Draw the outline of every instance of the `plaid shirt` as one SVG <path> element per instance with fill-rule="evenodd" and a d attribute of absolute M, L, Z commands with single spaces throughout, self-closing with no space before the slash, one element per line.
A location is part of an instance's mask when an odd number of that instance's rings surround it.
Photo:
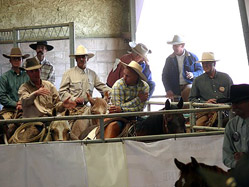
<path fill-rule="evenodd" d="M 112 104 L 114 104 L 116 106 L 120 106 L 124 112 L 132 112 L 143 111 L 144 107 L 145 109 L 146 102 L 141 102 L 141 101 L 138 96 L 138 94 L 140 91 L 144 93 L 149 93 L 149 86 L 145 81 L 141 80 L 139 80 L 138 84 L 134 86 L 127 86 L 123 78 L 122 78 L 115 82 L 115 83 L 112 88 Z"/>
<path fill-rule="evenodd" d="M 44 58 L 42 62 L 41 60 L 41 66 L 42 64 L 41 71 L 41 79 L 44 80 L 50 81 L 50 82 L 54 84 L 55 80 L 55 73 L 53 65 L 45 58 Z"/>

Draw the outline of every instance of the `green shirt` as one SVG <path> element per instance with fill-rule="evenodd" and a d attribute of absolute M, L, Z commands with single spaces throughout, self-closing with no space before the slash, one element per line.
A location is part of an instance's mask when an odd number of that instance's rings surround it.
<path fill-rule="evenodd" d="M 29 80 L 29 77 L 25 71 L 21 70 L 19 75 L 12 69 L 3 74 L 0 78 L 0 103 L 5 107 L 10 107 L 15 108 L 16 106 L 17 101 L 19 100 L 18 95 L 18 90 L 21 85 Z"/>
<path fill-rule="evenodd" d="M 229 75 L 225 73 L 219 72 L 216 71 L 214 78 L 211 78 L 205 73 L 197 77 L 193 82 L 189 98 L 189 101 L 196 102 L 205 102 L 211 99 L 229 98 L 230 88 L 233 83 L 233 82 Z"/>

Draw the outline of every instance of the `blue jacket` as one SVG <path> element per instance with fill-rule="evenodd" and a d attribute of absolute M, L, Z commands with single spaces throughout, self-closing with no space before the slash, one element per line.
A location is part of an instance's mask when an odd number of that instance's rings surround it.
<path fill-rule="evenodd" d="M 165 65 L 163 69 L 162 76 L 162 81 L 164 85 L 165 89 L 166 92 L 170 90 L 176 95 L 181 95 L 179 80 L 179 71 L 177 59 L 175 54 L 174 53 L 167 57 Z M 185 50 L 185 56 L 183 66 L 183 76 L 187 83 L 192 84 L 192 83 L 194 79 L 195 78 L 203 73 L 203 69 L 200 63 L 195 62 L 198 61 L 198 57 L 194 54 Z M 193 74 L 194 78 L 192 79 L 187 79 L 186 75 L 186 71 L 194 73 Z"/>

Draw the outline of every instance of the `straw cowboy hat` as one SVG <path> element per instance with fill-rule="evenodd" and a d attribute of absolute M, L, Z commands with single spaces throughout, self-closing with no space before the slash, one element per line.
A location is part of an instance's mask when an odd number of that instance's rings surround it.
<path fill-rule="evenodd" d="M 32 58 L 30 58 L 26 60 L 26 67 L 24 68 L 26 71 L 31 70 L 40 69 L 42 65 L 40 64 L 38 60 L 34 57 Z"/>
<path fill-rule="evenodd" d="M 95 55 L 92 53 L 88 53 L 87 49 L 82 45 L 79 45 L 76 50 L 76 53 L 74 54 L 69 55 L 69 57 L 74 57 L 84 55 L 88 56 L 88 59 L 93 57 Z"/>
<path fill-rule="evenodd" d="M 216 59 L 215 60 L 214 53 L 213 52 L 203 52 L 202 56 L 202 60 L 196 61 L 199 62 L 207 62 L 220 61 Z"/>
<path fill-rule="evenodd" d="M 30 44 L 29 46 L 34 50 L 36 50 L 38 45 L 42 45 L 46 46 L 48 52 L 49 51 L 53 50 L 54 47 L 50 45 L 47 44 L 47 41 L 39 41 L 35 44 Z"/>
<path fill-rule="evenodd" d="M 144 44 L 140 43 L 137 44 L 133 42 L 129 42 L 129 46 L 131 47 L 131 50 L 127 52 L 129 53 L 133 52 L 139 55 L 145 59 L 145 61 L 148 61 L 147 54 L 151 54 L 152 52 L 151 50 L 147 48 Z"/>
<path fill-rule="evenodd" d="M 22 59 L 28 58 L 30 55 L 28 54 L 22 55 L 20 48 L 12 48 L 10 54 L 10 55 L 3 54 L 3 56 L 10 59 L 12 57 L 22 57 Z"/>
<path fill-rule="evenodd" d="M 238 85 L 232 85 L 230 91 L 230 97 L 227 99 L 222 99 L 222 102 L 227 103 L 238 103 L 242 101 L 249 101 L 249 85 L 247 84 L 240 84 Z"/>
<path fill-rule="evenodd" d="M 147 81 L 147 80 L 146 76 L 142 73 L 142 68 L 136 61 L 132 61 L 128 64 L 127 64 L 123 62 L 121 62 L 123 65 L 131 68 L 137 73 L 142 80 Z"/>
<path fill-rule="evenodd" d="M 173 40 L 172 41 L 168 41 L 167 44 L 175 45 L 184 44 L 185 42 L 182 36 L 178 35 L 174 35 Z"/>

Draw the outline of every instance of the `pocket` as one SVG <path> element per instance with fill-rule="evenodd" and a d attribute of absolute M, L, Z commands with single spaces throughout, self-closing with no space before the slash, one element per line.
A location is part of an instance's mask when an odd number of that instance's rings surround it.
<path fill-rule="evenodd" d="M 81 90 L 82 88 L 82 83 L 78 81 L 76 82 L 72 82 L 71 89 L 72 90 Z"/>

